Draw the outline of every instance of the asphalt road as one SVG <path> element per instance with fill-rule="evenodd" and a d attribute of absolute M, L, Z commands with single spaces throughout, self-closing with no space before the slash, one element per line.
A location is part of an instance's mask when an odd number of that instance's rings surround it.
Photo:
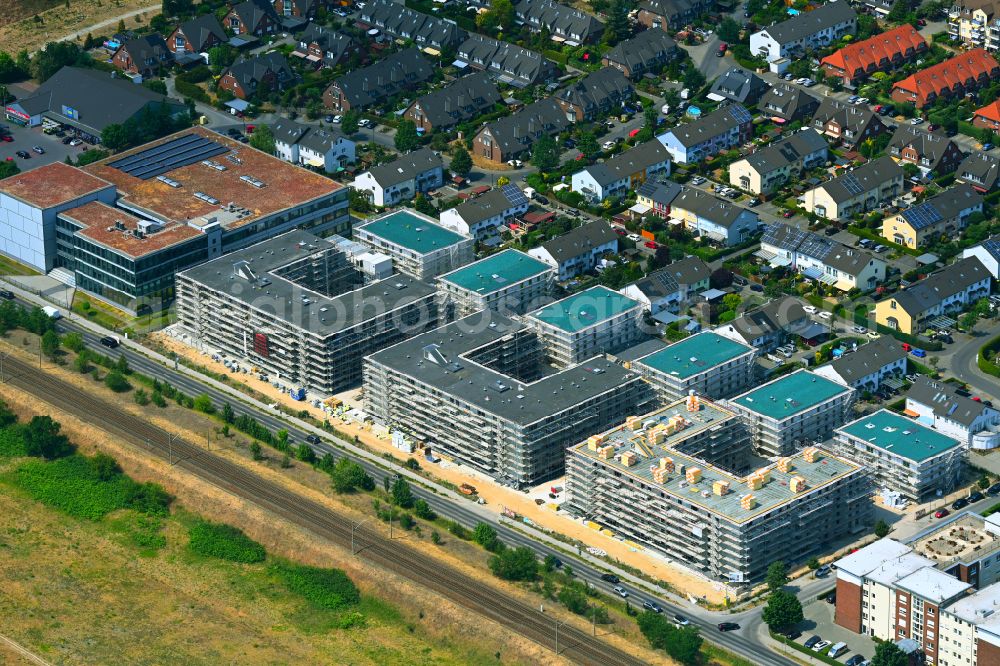
<path fill-rule="evenodd" d="M 639 606 L 643 600 L 655 598 L 667 614 L 681 613 L 701 629 L 706 640 L 746 657 L 763 666 L 792 666 L 793 662 L 771 651 L 758 641 L 754 618 L 759 618 L 759 609 L 736 614 L 711 613 L 696 607 L 680 607 L 661 597 L 639 591 L 625 583 L 631 591 L 630 602 Z M 423 499 L 439 514 L 471 528 L 481 521 L 491 522 L 502 540 L 509 545 L 530 547 L 542 558 L 552 554 L 572 567 L 576 576 L 610 596 L 614 596 L 613 585 L 601 579 L 601 574 L 606 572 L 566 551 L 558 550 L 510 528 L 485 511 L 477 511 L 477 505 L 445 498 L 417 484 L 412 484 L 415 497 Z M 272 430 L 287 429 L 293 442 L 303 443 L 307 434 L 312 433 L 266 409 L 255 408 L 238 400 L 211 385 L 155 362 L 123 344 L 114 353 L 123 353 L 132 369 L 167 382 L 188 395 L 208 394 L 217 405 L 229 402 L 237 415 L 248 414 Z M 331 442 L 340 441 L 325 434 L 322 443 L 313 447 L 320 456 L 328 452 L 337 457 L 345 456 L 361 464 L 379 485 L 385 476 L 394 476 L 395 472 L 375 465 L 363 458 L 348 453 Z M 108 349 L 100 345 L 100 337 L 72 319 L 63 318 L 60 322 L 61 330 L 81 332 L 88 347 L 100 353 L 107 353 Z M 714 626 L 721 621 L 747 623 L 738 631 L 722 633 Z"/>

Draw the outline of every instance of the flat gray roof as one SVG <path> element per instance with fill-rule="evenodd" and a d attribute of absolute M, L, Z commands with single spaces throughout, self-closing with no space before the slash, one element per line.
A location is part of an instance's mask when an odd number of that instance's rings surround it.
<path fill-rule="evenodd" d="M 180 273 L 194 281 L 225 294 L 253 308 L 272 315 L 317 337 L 327 337 L 367 320 L 378 314 L 395 310 L 436 293 L 435 289 L 425 282 L 401 274 L 331 297 L 309 289 L 278 275 L 273 272 L 295 261 L 335 249 L 331 243 L 306 231 L 295 230 L 215 259 Z M 237 273 L 236 265 L 245 265 L 257 278 L 252 282 Z"/>
<path fill-rule="evenodd" d="M 498 340 L 505 336 L 525 329 L 525 324 L 492 312 L 485 317 L 478 313 L 409 339 L 370 355 L 368 359 L 476 406 L 485 412 L 519 424 L 528 424 L 572 408 L 590 398 L 615 389 L 628 382 L 641 380 L 637 374 L 599 356 L 557 373 L 548 375 L 528 384 L 461 356 Z M 436 344 L 436 351 L 445 362 L 444 366 L 425 358 L 425 348 Z M 501 384 L 506 390 L 497 390 Z"/>

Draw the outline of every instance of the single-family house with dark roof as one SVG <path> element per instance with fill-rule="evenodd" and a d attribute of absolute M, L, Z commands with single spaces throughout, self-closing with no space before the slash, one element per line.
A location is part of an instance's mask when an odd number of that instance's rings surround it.
<path fill-rule="evenodd" d="M 466 38 L 468 33 L 453 22 L 414 10 L 389 0 L 371 0 L 359 13 L 360 22 L 380 30 L 393 38 L 412 41 L 422 49 L 431 48 L 439 51 L 444 48 L 457 46 Z"/>
<path fill-rule="evenodd" d="M 893 216 L 883 219 L 882 236 L 892 242 L 914 249 L 940 238 L 956 239 L 967 226 L 969 218 L 975 213 L 983 211 L 984 197 L 967 185 L 958 184 L 906 209 Z"/>
<path fill-rule="evenodd" d="M 918 167 L 923 174 L 931 174 L 939 176 L 951 173 L 956 170 L 965 156 L 959 145 L 947 136 L 927 131 L 915 126 L 904 124 L 895 131 L 887 147 L 888 154 L 900 164 L 912 164 Z"/>
<path fill-rule="evenodd" d="M 976 449 L 994 449 L 1000 437 L 1000 411 L 966 394 L 961 393 L 959 385 L 948 382 L 933 379 L 925 375 L 919 375 L 905 394 L 905 412 L 920 422 L 930 425 L 938 431 Z M 979 643 L 981 652 L 983 643 Z"/>
<path fill-rule="evenodd" d="M 534 51 L 512 44 L 477 34 L 471 34 L 456 48 L 456 64 L 462 67 L 468 66 L 488 72 L 500 82 L 520 88 L 553 80 L 558 74 L 558 69 L 553 62 Z"/>
<path fill-rule="evenodd" d="M 647 0 L 640 3 L 636 17 L 637 21 L 648 28 L 665 31 L 678 29 L 710 10 L 715 4 L 710 0 Z"/>
<path fill-rule="evenodd" d="M 291 55 L 312 63 L 317 67 L 334 67 L 351 54 L 357 52 L 357 42 L 352 36 L 346 33 L 314 23 L 310 23 L 297 37 L 297 46 Z"/>
<path fill-rule="evenodd" d="M 958 53 L 937 64 L 918 71 L 906 78 L 895 83 L 891 92 L 892 99 L 899 103 L 911 103 L 921 109 L 939 98 L 960 97 L 966 93 L 977 89 L 1000 77 L 1000 65 L 994 57 L 984 49 L 978 48 L 962 53 Z"/>
<path fill-rule="evenodd" d="M 677 313 L 680 306 L 680 290 L 678 284 L 671 271 L 667 267 L 650 273 L 641 279 L 620 289 L 619 292 L 626 296 L 642 303 L 645 309 L 652 315 L 665 311 Z"/>
<path fill-rule="evenodd" d="M 223 27 L 214 14 L 209 13 L 191 19 L 180 24 L 170 35 L 166 41 L 167 47 L 177 55 L 206 53 L 209 49 L 227 42 L 228 38 Z"/>
<path fill-rule="evenodd" d="M 356 190 L 370 193 L 373 203 L 378 206 L 391 206 L 414 198 L 417 193 L 422 193 L 442 186 L 444 182 L 443 162 L 440 157 L 427 147 L 399 156 L 396 160 L 375 166 L 358 176 L 351 186 Z"/>
<path fill-rule="evenodd" d="M 606 160 L 589 166 L 572 175 L 571 182 L 572 191 L 583 194 L 593 204 L 614 197 L 622 197 L 629 191 L 635 189 L 648 179 L 655 176 L 665 177 L 670 175 L 670 154 L 658 140 L 652 139 Z"/>
<path fill-rule="evenodd" d="M 800 121 L 804 124 L 809 124 L 813 116 L 819 108 L 820 100 L 800 87 L 782 82 L 769 88 L 759 100 L 757 106 L 762 115 L 769 117 L 779 123 L 788 123 Z"/>
<path fill-rule="evenodd" d="M 286 161 L 303 166 L 321 168 L 327 172 L 332 173 L 354 161 L 356 157 L 356 149 L 355 142 L 343 135 L 339 130 L 332 128 L 322 128 L 311 125 L 307 125 L 288 119 L 281 118 L 271 125 L 275 141 L 275 154 Z"/>
<path fill-rule="evenodd" d="M 537 31 L 546 29 L 553 40 L 575 46 L 598 40 L 603 33 L 604 24 L 593 16 L 575 8 L 549 0 L 520 0 L 514 3 L 515 16 L 518 21 Z"/>
<path fill-rule="evenodd" d="M 749 106 L 755 105 L 771 85 L 755 74 L 737 65 L 725 71 L 716 79 L 711 88 L 708 97 L 715 101 L 731 100 Z"/>
<path fill-rule="evenodd" d="M 801 300 L 792 296 L 783 296 L 745 314 L 729 323 L 720 326 L 714 329 L 716 333 L 730 339 L 759 349 L 763 352 L 772 351 L 793 336 L 805 331 L 809 326 L 810 320 Z"/>
<path fill-rule="evenodd" d="M 608 254 L 617 252 L 618 244 L 618 236 L 605 221 L 592 221 L 575 228 L 566 233 L 544 242 L 541 246 L 529 250 L 527 254 L 548 264 L 557 270 L 557 280 L 566 280 L 594 269 L 599 259 Z"/>
<path fill-rule="evenodd" d="M 552 137 L 572 125 L 566 113 L 554 98 L 546 98 L 528 105 L 511 115 L 500 118 L 484 125 L 475 136 L 473 142 L 473 153 L 487 160 L 497 163 L 502 163 L 522 156 L 530 150 L 534 142 L 544 133 Z"/>
<path fill-rule="evenodd" d="M 756 255 L 773 267 L 785 266 L 797 271 L 807 278 L 827 284 L 845 292 L 857 289 L 864 291 L 873 289 L 885 280 L 886 262 L 868 251 L 848 246 L 824 236 L 782 223 L 775 223 L 767 226 L 761 240 L 761 248 Z"/>
<path fill-rule="evenodd" d="M 746 108 L 736 102 L 718 109 L 693 121 L 676 126 L 658 137 L 672 155 L 674 161 L 680 163 L 691 163 L 698 162 L 712 155 L 749 141 L 753 136 L 752 116 Z"/>
<path fill-rule="evenodd" d="M 757 194 L 769 195 L 782 187 L 793 175 L 798 176 L 805 171 L 824 164 L 828 158 L 828 144 L 823 136 L 811 128 L 805 129 L 761 148 L 746 157 L 732 163 L 729 168 L 730 182 L 733 186 Z"/>
<path fill-rule="evenodd" d="M 404 117 L 414 122 L 417 128 L 427 132 L 449 129 L 460 123 L 469 121 L 494 110 L 497 104 L 502 103 L 502 97 L 497 87 L 485 71 L 458 79 L 449 85 L 414 100 L 404 113 Z"/>
<path fill-rule="evenodd" d="M 683 188 L 682 192 L 674 199 L 671 205 L 670 218 L 680 222 L 690 231 L 703 239 L 728 246 L 739 244 L 747 240 L 758 231 L 760 224 L 759 216 L 753 211 L 695 188 Z"/>
<path fill-rule="evenodd" d="M 963 250 L 962 258 L 966 258 L 974 256 L 978 258 L 995 280 L 1000 279 L 1000 235 L 995 235 L 988 238 L 982 242 L 970 248 Z"/>
<path fill-rule="evenodd" d="M 876 303 L 876 323 L 907 334 L 918 334 L 935 317 L 956 312 L 989 294 L 992 276 L 989 271 L 977 257 L 970 256 L 948 265 L 902 290 Z"/>
<path fill-rule="evenodd" d="M 821 67 L 828 78 L 840 78 L 845 86 L 852 86 L 858 81 L 864 80 L 877 71 L 890 71 L 919 58 L 926 54 L 928 47 L 926 41 L 914 27 L 908 24 L 904 24 L 861 41 L 849 44 L 821 60 Z"/>
<path fill-rule="evenodd" d="M 664 219 L 669 218 L 672 202 L 682 191 L 682 186 L 673 180 L 648 180 L 636 189 L 638 211 L 639 215 L 652 214 Z"/>
<path fill-rule="evenodd" d="M 115 51 L 112 57 L 112 63 L 117 69 L 147 78 L 158 76 L 173 64 L 173 53 L 168 49 L 165 40 L 158 34 L 152 34 L 128 40 Z"/>
<path fill-rule="evenodd" d="M 628 79 L 635 80 L 646 74 L 657 71 L 668 62 L 681 56 L 681 51 L 671 36 L 663 30 L 645 30 L 637 35 L 619 43 L 602 57 L 602 65 L 619 69 Z"/>
<path fill-rule="evenodd" d="M 442 226 L 466 235 L 472 235 L 477 241 L 491 244 L 498 239 L 498 233 L 502 226 L 514 218 L 522 215 L 528 211 L 529 200 L 520 188 L 512 182 L 471 198 L 455 207 L 442 212 L 439 219 Z"/>
<path fill-rule="evenodd" d="M 816 374 L 861 391 L 877 391 L 885 378 L 906 375 L 908 353 L 903 349 L 899 342 L 890 336 L 881 336 L 815 369 Z"/>
<path fill-rule="evenodd" d="M 810 11 L 803 11 L 786 20 L 764 28 L 750 36 L 750 50 L 752 54 L 766 58 L 768 62 L 803 54 L 808 51 L 828 46 L 845 35 L 855 33 L 857 26 L 857 14 L 848 2 L 830 2 Z"/>
<path fill-rule="evenodd" d="M 866 140 L 889 130 L 888 126 L 884 123 L 878 115 L 868 108 L 852 105 L 829 98 L 825 98 L 813 116 L 813 126 L 819 131 L 834 139 L 839 140 L 846 148 L 851 149 L 859 145 Z"/>
<path fill-rule="evenodd" d="M 904 171 L 895 161 L 888 157 L 881 157 L 856 168 L 805 192 L 800 199 L 803 209 L 822 218 L 833 220 L 844 219 L 858 213 L 870 211 L 890 201 L 903 193 Z"/>
<path fill-rule="evenodd" d="M 572 115 L 576 121 L 593 120 L 621 107 L 621 103 L 634 97 L 634 88 L 619 69 L 611 67 L 605 67 L 586 76 L 557 93 L 556 98 L 561 107 L 568 115 Z"/>
<path fill-rule="evenodd" d="M 967 183 L 980 192 L 985 193 L 993 190 L 1000 178 L 1000 159 L 980 151 L 972 151 L 963 160 L 955 172 L 956 182 Z"/>
<path fill-rule="evenodd" d="M 258 93 L 265 94 L 274 91 L 279 91 L 294 83 L 297 77 L 282 54 L 277 51 L 247 59 L 240 59 L 227 69 L 219 79 L 218 87 L 229 91 L 238 99 L 247 99 Z"/>
<path fill-rule="evenodd" d="M 247 0 L 233 6 L 223 20 L 223 25 L 236 35 L 252 35 L 259 36 L 276 33 L 280 24 L 279 17 L 268 0 Z"/>
<path fill-rule="evenodd" d="M 375 105 L 383 103 L 401 94 L 407 93 L 412 94 L 413 90 L 433 77 L 434 67 L 416 48 L 412 47 L 389 55 L 384 59 L 366 67 L 348 73 L 331 83 L 323 93 L 324 106 L 343 114 L 351 109 L 362 110 Z"/>
<path fill-rule="evenodd" d="M 318 10 L 323 3 L 323 0 L 272 0 L 274 12 L 280 16 L 301 18 L 302 19 L 313 20 L 316 16 Z"/>

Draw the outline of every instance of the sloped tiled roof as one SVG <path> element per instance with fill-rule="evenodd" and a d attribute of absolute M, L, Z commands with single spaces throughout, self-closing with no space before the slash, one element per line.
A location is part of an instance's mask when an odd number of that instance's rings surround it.
<path fill-rule="evenodd" d="M 447 128 L 493 110 L 493 106 L 503 101 L 496 86 L 485 72 L 472 75 L 464 77 L 445 87 L 418 98 L 412 103 L 411 108 L 418 108 L 435 128 Z"/>
<path fill-rule="evenodd" d="M 897 129 L 890 140 L 888 147 L 893 154 L 907 147 L 913 148 L 922 159 L 928 159 L 930 169 L 936 169 L 940 161 L 945 157 L 947 150 L 951 146 L 959 150 L 957 144 L 946 136 L 929 132 L 915 126 L 904 124 Z"/>
<path fill-rule="evenodd" d="M 931 93 L 940 96 L 944 90 L 950 89 L 959 84 L 964 84 L 970 78 L 975 80 L 982 76 L 990 76 L 995 70 L 1000 69 L 1000 65 L 994 57 L 981 47 L 951 57 L 938 64 L 919 71 L 895 84 L 893 90 L 898 89 L 915 94 L 920 102 L 924 104 Z"/>
<path fill-rule="evenodd" d="M 952 296 L 963 291 L 973 284 L 992 276 L 978 258 L 973 256 L 965 258 L 945 267 L 890 297 L 904 310 L 912 315 L 916 316 Z"/>
<path fill-rule="evenodd" d="M 408 48 L 391 55 L 382 60 L 367 67 L 349 72 L 331 84 L 339 87 L 352 107 L 361 108 L 382 101 L 429 79 L 433 76 L 434 68 L 428 60 L 422 56 L 417 48 Z"/>
<path fill-rule="evenodd" d="M 378 28 L 396 38 L 408 39 L 418 44 L 431 44 L 454 45 L 465 39 L 468 33 L 453 22 L 413 10 L 390 0 L 371 0 L 360 12 L 360 21 Z"/>
<path fill-rule="evenodd" d="M 508 78 L 513 84 L 528 85 L 543 82 L 555 77 L 558 71 L 554 63 L 536 52 L 513 44 L 477 34 L 472 34 L 457 47 L 456 55 L 473 66 L 485 69 L 502 78 Z"/>
<path fill-rule="evenodd" d="M 983 205 L 983 197 L 967 185 L 957 185 L 899 213 L 916 231 L 933 225 L 939 222 L 956 218 L 963 211 Z"/>
<path fill-rule="evenodd" d="M 603 221 L 593 221 L 575 228 L 544 243 L 543 247 L 552 257 L 556 261 L 561 263 L 587 253 L 600 246 L 617 240 L 618 237 L 610 225 Z"/>
<path fill-rule="evenodd" d="M 1000 123 L 1000 99 L 974 111 L 974 115 L 991 121 Z"/>
<path fill-rule="evenodd" d="M 566 114 L 553 98 L 545 98 L 526 106 L 518 112 L 487 124 L 481 131 L 488 131 L 496 143 L 504 154 L 516 154 L 529 149 L 536 139 L 543 134 L 553 135 L 567 128 L 572 124 L 567 118 Z"/>
<path fill-rule="evenodd" d="M 181 24 L 178 28 L 188 42 L 189 50 L 195 52 L 203 51 L 210 38 L 214 36 L 220 43 L 226 42 L 228 38 L 222 26 L 214 14 L 209 13 L 191 19 Z"/>
<path fill-rule="evenodd" d="M 961 182 L 966 182 L 987 190 L 991 190 L 1000 178 L 1000 159 L 979 151 L 972 151 L 961 163 L 955 173 L 956 179 Z"/>
<path fill-rule="evenodd" d="M 633 70 L 640 67 L 648 69 L 650 65 L 661 61 L 677 53 L 678 47 L 676 43 L 665 30 L 648 29 L 629 39 L 621 42 L 603 56 L 610 62 L 616 63 Z"/>
<path fill-rule="evenodd" d="M 784 21 L 763 29 L 769 35 L 779 44 L 785 44 L 804 39 L 838 24 L 857 19 L 857 14 L 848 2 L 830 2 L 810 11 L 805 11 Z"/>
<path fill-rule="evenodd" d="M 916 29 L 909 25 L 905 24 L 865 40 L 848 45 L 821 60 L 821 64 L 827 64 L 845 71 L 850 77 L 857 69 L 866 72 L 871 65 L 878 69 L 883 66 L 883 59 L 886 64 L 891 64 L 894 58 L 906 57 L 908 51 L 913 52 L 926 48 L 926 42 Z"/>
<path fill-rule="evenodd" d="M 712 85 L 710 92 L 715 95 L 745 104 L 755 104 L 770 87 L 771 85 L 755 74 L 741 67 L 736 66 L 729 69 L 719 76 Z"/>
<path fill-rule="evenodd" d="M 661 163 L 670 159 L 670 154 L 664 146 L 657 139 L 652 139 L 615 156 L 602 163 L 595 164 L 583 170 L 589 172 L 595 181 L 604 186 L 628 177 L 633 174 L 643 171 L 653 165 Z"/>
<path fill-rule="evenodd" d="M 853 199 L 862 193 L 878 188 L 895 178 L 903 176 L 903 169 L 889 157 L 880 157 L 834 179 L 820 185 L 835 202 L 840 203 Z"/>
<path fill-rule="evenodd" d="M 633 86 L 619 69 L 608 66 L 586 76 L 558 93 L 558 99 L 581 109 L 586 113 L 594 112 L 608 102 L 617 103 L 631 97 L 634 92 Z"/>

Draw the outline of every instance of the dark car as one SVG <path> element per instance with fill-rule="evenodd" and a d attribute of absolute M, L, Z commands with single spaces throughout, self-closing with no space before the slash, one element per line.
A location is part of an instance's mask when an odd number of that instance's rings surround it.
<path fill-rule="evenodd" d="M 73 136 L 67 136 L 62 139 L 62 144 L 67 145 L 73 140 Z"/>
<path fill-rule="evenodd" d="M 935 512 L 934 515 L 935 518 L 942 518 L 946 517 L 951 514 L 950 513 L 947 509 L 942 508 Z"/>
<path fill-rule="evenodd" d="M 951 506 L 952 510 L 959 510 L 963 508 L 968 505 L 969 501 L 965 498 L 960 498 L 953 502 Z"/>
<path fill-rule="evenodd" d="M 23 159 L 30 159 L 31 155 L 26 151 L 22 150 L 18 150 L 15 154 L 19 157 Z"/>
<path fill-rule="evenodd" d="M 658 613 L 662 613 L 663 609 L 657 603 L 653 601 L 643 601 L 643 607 L 648 610 Z"/>
<path fill-rule="evenodd" d="M 117 338 L 110 336 L 105 336 L 100 339 L 100 344 L 111 349 L 117 348 L 120 344 L 120 342 Z"/>
<path fill-rule="evenodd" d="M 722 622 L 717 625 L 720 632 L 725 632 L 737 630 L 741 627 L 738 623 L 730 622 Z"/>
<path fill-rule="evenodd" d="M 763 286 L 759 284 L 754 283 L 749 286 L 751 291 L 757 292 L 761 292 L 765 291 Z"/>
<path fill-rule="evenodd" d="M 317 445 L 321 442 L 320 438 L 317 435 L 311 434 L 305 436 L 305 441 L 310 444 Z"/>
<path fill-rule="evenodd" d="M 15 299 L 15 293 L 9 290 L 4 289 L 0 291 L 0 298 L 7 300 L 11 300 Z"/>
<path fill-rule="evenodd" d="M 563 144 L 565 148 L 570 149 L 571 149 L 576 147 L 576 143 L 573 139 L 569 138 L 565 140 Z"/>
<path fill-rule="evenodd" d="M 825 597 L 825 601 L 829 604 L 835 604 L 836 602 L 836 592 L 834 591 L 829 594 Z"/>
<path fill-rule="evenodd" d="M 619 577 L 613 574 L 606 573 L 601 575 L 602 580 L 614 584 L 620 583 Z"/>
<path fill-rule="evenodd" d="M 825 235 L 830 236 L 832 236 L 838 233 L 839 229 L 837 227 L 829 226 L 824 230 Z"/>
<path fill-rule="evenodd" d="M 794 629 L 790 629 L 780 634 L 787 639 L 791 640 L 795 640 L 802 635 L 801 631 Z"/>
<path fill-rule="evenodd" d="M 807 639 L 803 645 L 810 650 L 815 645 L 823 639 L 818 635 L 814 635 Z"/>
<path fill-rule="evenodd" d="M 1000 483 L 995 483 L 989 487 L 986 491 L 988 495 L 993 496 L 1000 495 Z"/>
<path fill-rule="evenodd" d="M 983 492 L 975 491 L 969 495 L 967 499 L 971 503 L 977 502 L 985 498 L 984 497 Z"/>
<path fill-rule="evenodd" d="M 538 202 L 544 205 L 548 205 L 550 202 L 548 198 L 544 196 L 540 195 L 535 195 L 534 199 Z"/>
<path fill-rule="evenodd" d="M 855 654 L 851 657 L 845 662 L 845 666 L 858 666 L 865 661 L 863 656 Z"/>

